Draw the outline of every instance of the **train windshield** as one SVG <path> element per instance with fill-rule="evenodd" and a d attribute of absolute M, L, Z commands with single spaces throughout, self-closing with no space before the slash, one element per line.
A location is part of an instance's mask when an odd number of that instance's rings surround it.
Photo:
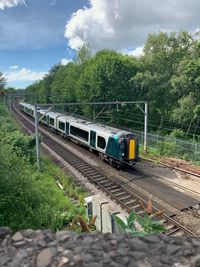
<path fill-rule="evenodd" d="M 124 136 L 119 138 L 119 143 L 120 151 L 123 157 L 125 154 L 125 137 Z"/>

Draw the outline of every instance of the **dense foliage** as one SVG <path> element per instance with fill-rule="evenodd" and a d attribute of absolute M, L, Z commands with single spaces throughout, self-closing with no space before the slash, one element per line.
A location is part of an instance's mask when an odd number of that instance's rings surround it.
<path fill-rule="evenodd" d="M 72 204 L 69 198 L 73 196 L 75 198 L 82 195 L 77 188 L 75 188 L 67 177 L 56 167 L 48 160 L 43 160 L 41 173 L 37 171 L 34 165 L 35 159 L 35 142 L 33 137 L 29 137 L 25 135 L 20 131 L 15 123 L 10 116 L 4 105 L 0 102 L 0 226 L 8 226 L 15 230 L 30 228 L 36 229 L 43 228 L 61 229 L 69 225 L 73 218 L 78 215 L 82 214 L 83 209 L 77 208 Z M 63 191 L 57 187 L 56 180 L 63 184 L 66 190 L 68 196 L 65 196 Z"/>
<path fill-rule="evenodd" d="M 143 55 L 137 58 L 121 54 L 111 50 L 101 50 L 93 56 L 88 45 L 84 45 L 83 48 L 78 51 L 76 59 L 65 66 L 61 65 L 54 66 L 44 78 L 43 80 L 35 83 L 27 88 L 27 92 L 34 94 L 31 101 L 46 102 L 103 101 L 126 100 L 147 100 L 149 103 L 149 129 L 154 132 L 158 132 L 164 134 L 169 133 L 175 129 L 181 129 L 184 138 L 191 138 L 200 134 L 200 70 L 200 42 L 198 36 L 193 37 L 186 32 L 174 33 L 164 33 L 160 32 L 159 34 L 150 34 L 144 47 Z M 123 126 L 132 126 L 136 129 L 143 129 L 143 115 L 138 107 L 134 105 L 121 107 L 118 112 L 109 107 L 101 114 L 103 119 L 116 124 L 123 122 Z M 97 107 L 90 108 L 87 106 L 81 109 L 79 106 L 79 113 L 83 113 L 88 116 L 92 116 L 94 109 L 97 115 L 101 109 Z"/>

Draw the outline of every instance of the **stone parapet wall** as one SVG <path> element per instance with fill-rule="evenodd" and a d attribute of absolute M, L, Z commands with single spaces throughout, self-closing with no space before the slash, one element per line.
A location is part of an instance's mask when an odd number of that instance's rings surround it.
<path fill-rule="evenodd" d="M 62 267 L 100 267 L 104 266 L 109 267 L 134 267 L 167 266 L 182 267 L 187 266 L 200 267 L 200 238 L 191 238 L 169 237 L 161 235 L 151 235 L 143 237 L 134 237 L 131 235 L 121 235 L 89 233 L 78 234 L 73 232 L 63 231 L 55 233 L 49 230 L 38 230 L 34 231 L 29 229 L 16 233 L 12 236 L 10 228 L 0 228 L 0 266 L 23 267 L 45 267 L 49 266 Z"/>

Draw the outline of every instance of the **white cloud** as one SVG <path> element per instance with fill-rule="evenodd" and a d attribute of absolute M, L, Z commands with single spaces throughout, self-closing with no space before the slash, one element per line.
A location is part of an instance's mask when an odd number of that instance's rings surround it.
<path fill-rule="evenodd" d="M 122 50 L 122 53 L 125 54 L 136 57 L 139 57 L 143 55 L 143 52 L 144 46 L 140 46 L 142 47 L 137 47 L 136 49 L 130 50 Z"/>
<path fill-rule="evenodd" d="M 18 5 L 23 4 L 25 5 L 25 1 L 23 0 L 0 0 L 0 9 L 4 10 L 5 8 L 9 8 L 14 7 Z"/>
<path fill-rule="evenodd" d="M 71 62 L 72 62 L 72 59 L 62 58 L 61 61 L 61 65 L 66 65 Z"/>
<path fill-rule="evenodd" d="M 19 67 L 16 65 L 12 65 L 14 66 L 10 66 L 9 69 L 17 69 Z"/>
<path fill-rule="evenodd" d="M 200 0 L 176 0 L 178 1 L 170 0 L 152 0 L 154 1 L 146 0 L 89 0 L 89 7 L 85 7 L 74 12 L 66 25 L 65 33 L 65 37 L 68 38 L 69 46 L 74 49 L 77 49 L 81 47 L 84 42 L 89 43 L 93 50 L 96 51 L 103 48 L 109 48 L 121 51 L 128 47 L 132 49 L 136 47 L 140 47 L 144 44 L 149 33 L 155 33 L 161 31 L 173 31 L 186 30 L 191 32 L 199 26 L 199 20 Z"/>
<path fill-rule="evenodd" d="M 21 69 L 16 71 L 12 71 L 6 74 L 5 75 L 5 76 L 8 81 L 8 82 L 19 81 L 34 81 L 42 79 L 47 72 L 35 72 L 30 70 L 30 69 L 23 68 Z"/>

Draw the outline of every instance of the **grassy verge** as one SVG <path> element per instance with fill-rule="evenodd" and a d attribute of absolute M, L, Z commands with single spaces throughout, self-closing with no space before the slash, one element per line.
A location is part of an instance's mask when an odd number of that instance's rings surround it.
<path fill-rule="evenodd" d="M 41 171 L 37 171 L 35 163 L 35 141 L 33 136 L 27 136 L 20 130 L 18 125 L 10 115 L 8 110 L 4 104 L 0 102 L 0 226 L 9 226 L 15 231 L 22 229 L 29 228 L 35 229 L 42 228 L 50 228 L 54 230 L 67 228 L 70 229 L 80 231 L 80 226 L 77 222 L 77 217 L 80 216 L 84 217 L 84 211 L 83 200 L 86 193 L 80 188 L 74 185 L 72 179 L 61 170 L 49 159 L 45 156 L 41 157 L 42 165 Z M 76 199 L 79 205 L 74 205 L 72 199 Z M 64 187 L 62 191 L 58 186 L 58 182 Z"/>

